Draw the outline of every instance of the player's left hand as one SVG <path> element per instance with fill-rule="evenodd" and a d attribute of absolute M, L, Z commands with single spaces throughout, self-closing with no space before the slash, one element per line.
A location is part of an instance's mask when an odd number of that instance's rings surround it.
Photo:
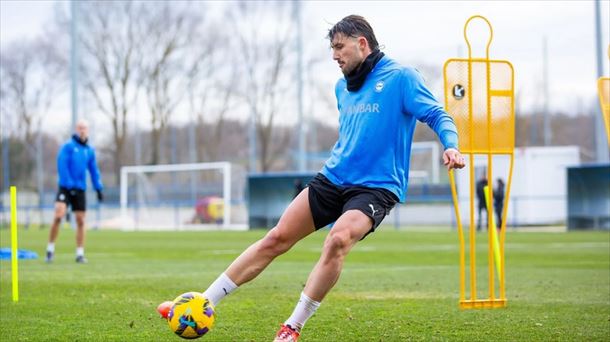
<path fill-rule="evenodd" d="M 98 202 L 101 202 L 99 203 L 103 202 L 103 195 L 102 190 L 97 190 L 97 194 Z"/>
<path fill-rule="evenodd" d="M 453 169 L 462 169 L 465 165 L 465 159 L 457 149 L 453 148 L 449 148 L 444 151 L 443 156 L 443 162 L 445 166 L 446 166 L 448 170 Z"/>

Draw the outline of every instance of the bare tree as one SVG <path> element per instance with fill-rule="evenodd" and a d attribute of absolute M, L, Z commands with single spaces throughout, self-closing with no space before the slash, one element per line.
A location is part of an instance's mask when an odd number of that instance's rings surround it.
<path fill-rule="evenodd" d="M 194 9 L 191 4 L 165 2 L 158 4 L 150 4 L 138 15 L 147 28 L 144 48 L 146 52 L 143 55 L 143 83 L 146 94 L 147 102 L 151 112 L 151 138 L 152 150 L 150 164 L 156 164 L 160 162 L 160 140 L 175 110 L 182 102 L 186 94 L 193 78 L 197 76 L 208 52 L 200 53 L 200 58 L 189 57 L 197 52 L 196 47 L 192 45 L 198 29 L 202 22 L 204 17 L 195 13 L 203 12 L 203 8 Z"/>
<path fill-rule="evenodd" d="M 195 114 L 197 125 L 197 158 L 200 160 L 215 161 L 221 157 L 220 147 L 224 142 L 224 130 L 228 113 L 235 105 L 235 91 L 233 86 L 233 82 L 236 78 L 236 72 L 232 71 L 226 82 L 217 79 L 217 84 L 204 86 L 198 89 L 194 86 L 191 90 L 200 91 L 198 96 L 193 91 L 190 95 L 191 103 L 191 109 Z M 210 82 L 215 81 L 212 78 Z"/>
<path fill-rule="evenodd" d="M 196 127 L 197 135 L 197 160 L 217 161 L 221 155 L 221 146 L 224 142 L 224 133 L 227 115 L 236 105 L 236 86 L 238 73 L 237 62 L 232 59 L 231 55 L 228 51 L 219 49 L 216 43 L 227 38 L 221 35 L 217 35 L 210 39 L 202 40 L 199 45 L 200 49 L 198 60 L 202 62 L 197 65 L 197 69 L 192 71 L 188 89 L 190 109 L 197 123 Z"/>
<path fill-rule="evenodd" d="M 20 156 L 14 156 L 24 168 L 20 172 L 12 173 L 23 180 L 32 180 L 31 174 L 34 169 L 36 151 L 40 152 L 42 139 L 41 130 L 43 118 L 48 114 L 57 96 L 66 86 L 65 61 L 50 44 L 46 43 L 42 40 L 20 42 L 10 45 L 0 53 L 0 110 L 2 114 L 2 125 L 10 125 L 9 129 L 13 132 L 14 138 L 19 139 L 23 142 L 24 149 Z M 38 173 L 42 172 L 42 161 L 38 160 Z M 27 186 L 33 186 L 34 183 L 27 182 Z"/>
<path fill-rule="evenodd" d="M 137 101 L 141 79 L 138 75 L 139 65 L 142 51 L 141 47 L 144 28 L 141 24 L 140 15 L 144 4 L 125 1 L 93 1 L 91 2 L 79 2 L 80 10 L 79 40 L 82 45 L 84 52 L 81 59 L 83 85 L 94 100 L 100 112 L 110 120 L 112 129 L 112 151 L 114 162 L 115 181 L 119 183 L 120 169 L 124 161 L 124 153 L 127 131 L 127 117 Z"/>
<path fill-rule="evenodd" d="M 240 64 L 243 68 L 244 83 L 238 93 L 245 101 L 256 121 L 256 131 L 258 139 L 258 149 L 261 171 L 265 172 L 271 169 L 278 158 L 286 153 L 290 138 L 290 134 L 275 130 L 277 117 L 281 109 L 285 99 L 284 95 L 291 90 L 291 72 L 285 72 L 289 62 L 293 37 L 291 26 L 291 12 L 290 3 L 280 2 L 238 2 L 227 10 L 231 35 L 236 42 L 235 49 L 240 57 Z M 260 25 L 265 21 L 267 25 Z"/>
<path fill-rule="evenodd" d="M 17 120 L 15 128 L 28 144 L 33 143 L 36 133 L 40 130 L 42 119 L 48 112 L 57 96 L 66 85 L 64 69 L 66 62 L 53 50 L 51 46 L 40 41 L 27 41 L 13 44 L 6 48 L 0 55 L 0 66 L 2 71 L 0 95 L 2 99 L 0 106 L 4 115 L 10 115 Z"/>

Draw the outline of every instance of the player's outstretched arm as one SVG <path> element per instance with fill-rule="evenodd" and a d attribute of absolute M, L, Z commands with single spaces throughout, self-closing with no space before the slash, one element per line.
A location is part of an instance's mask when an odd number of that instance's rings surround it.
<path fill-rule="evenodd" d="M 443 162 L 445 166 L 446 166 L 448 170 L 453 169 L 462 169 L 465 165 L 465 159 L 457 149 L 453 148 L 449 148 L 444 151 L 443 156 Z"/>

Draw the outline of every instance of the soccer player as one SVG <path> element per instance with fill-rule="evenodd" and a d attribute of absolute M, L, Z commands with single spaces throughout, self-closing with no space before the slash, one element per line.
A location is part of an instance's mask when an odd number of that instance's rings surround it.
<path fill-rule="evenodd" d="M 320 172 L 292 202 L 285 211 L 276 226 L 261 239 L 250 246 L 208 287 L 204 294 L 214 305 L 241 285 L 255 278 L 278 256 L 286 252 L 297 242 L 320 228 L 335 222 L 326 238 L 320 258 L 311 272 L 292 315 L 286 320 L 275 337 L 275 341 L 297 341 L 301 330 L 339 278 L 345 257 L 356 243 L 372 233 L 397 202 L 404 201 L 407 183 L 410 151 L 416 120 L 424 122 L 435 131 L 444 147 L 443 160 L 448 169 L 464 167 L 464 159 L 458 150 L 458 139 L 455 124 L 426 87 L 422 77 L 415 69 L 402 66 L 382 53 L 371 27 L 363 17 L 351 14 L 333 26 L 328 33 L 333 55 L 344 76 L 336 83 L 335 90 L 339 113 L 339 136 L 329 158 Z"/>
<path fill-rule="evenodd" d="M 476 183 L 476 194 L 478 203 L 477 208 L 478 206 L 478 212 L 477 231 L 481 231 L 482 217 L 482 212 L 484 212 L 487 222 L 489 219 L 489 214 L 487 206 L 487 201 L 486 201 L 484 189 L 488 184 L 486 176 L 483 174 L 480 179 Z M 483 227 L 487 227 L 487 223 L 483 226 Z"/>
<path fill-rule="evenodd" d="M 98 167 L 96 162 L 95 149 L 88 144 L 89 127 L 86 121 L 80 120 L 76 125 L 76 132 L 69 141 L 62 146 L 57 159 L 59 191 L 56 198 L 54 220 L 51 227 L 45 262 L 49 263 L 53 261 L 55 249 L 55 242 L 57 238 L 62 217 L 65 215 L 67 206 L 71 206 L 77 223 L 76 242 L 76 263 L 82 263 L 88 262 L 84 255 L 85 225 L 86 199 L 85 193 L 86 187 L 86 173 L 88 169 L 93 186 L 97 192 L 98 202 L 103 202 L 102 184 Z"/>
<path fill-rule="evenodd" d="M 493 204 L 497 219 L 496 221 L 497 229 L 500 230 L 502 226 L 502 213 L 504 205 L 505 189 L 505 184 L 502 178 L 497 178 L 496 181 L 497 186 L 494 188 L 493 192 L 494 204 Z"/>

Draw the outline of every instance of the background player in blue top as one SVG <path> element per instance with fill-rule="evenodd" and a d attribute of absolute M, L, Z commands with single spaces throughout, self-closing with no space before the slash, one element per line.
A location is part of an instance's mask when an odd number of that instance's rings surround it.
<path fill-rule="evenodd" d="M 372 28 L 364 18 L 353 15 L 345 18 L 331 28 L 328 35 L 334 57 L 345 76 L 337 82 L 335 90 L 340 114 L 339 121 L 339 138 L 322 170 L 292 202 L 285 211 L 277 225 L 258 241 L 245 250 L 210 286 L 203 294 L 215 305 L 239 286 L 255 278 L 278 256 L 286 252 L 297 242 L 318 229 L 335 222 L 326 238 L 319 261 L 311 272 L 292 315 L 286 320 L 275 337 L 275 341 L 296 341 L 305 323 L 338 280 L 346 256 L 354 245 L 377 227 L 395 204 L 405 199 L 410 151 L 416 120 L 425 122 L 437 133 L 444 147 L 443 161 L 447 168 L 463 168 L 464 159 L 457 149 L 458 141 L 455 124 L 426 88 L 422 78 L 416 70 L 401 66 L 380 52 Z"/>
<path fill-rule="evenodd" d="M 54 220 L 51 227 L 47 249 L 46 262 L 52 262 L 55 250 L 55 242 L 57 238 L 62 217 L 65 215 L 67 206 L 70 205 L 75 216 L 77 225 L 76 238 L 76 262 L 81 263 L 88 262 L 84 256 L 85 224 L 86 202 L 85 192 L 87 187 L 86 180 L 86 172 L 89 171 L 91 182 L 97 192 L 98 201 L 103 201 L 103 187 L 100 177 L 100 173 L 96 162 L 95 149 L 88 144 L 89 129 L 87 122 L 80 120 L 76 126 L 76 132 L 69 141 L 62 146 L 57 157 L 58 177 L 59 190 L 56 198 Z"/>

